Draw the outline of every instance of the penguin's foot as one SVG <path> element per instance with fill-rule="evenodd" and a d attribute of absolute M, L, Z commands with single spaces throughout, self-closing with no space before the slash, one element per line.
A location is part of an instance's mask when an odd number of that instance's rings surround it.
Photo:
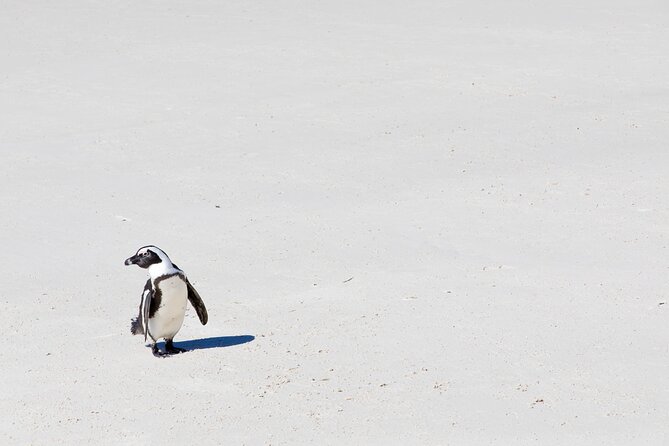
<path fill-rule="evenodd" d="M 162 358 L 170 356 L 170 353 L 168 352 L 163 352 L 158 349 L 157 344 L 153 344 L 152 347 L 152 353 L 155 357 Z"/>
<path fill-rule="evenodd" d="M 168 354 L 177 354 L 182 353 L 188 351 L 185 349 L 174 347 L 172 339 L 166 339 L 165 344 L 165 349 Z"/>

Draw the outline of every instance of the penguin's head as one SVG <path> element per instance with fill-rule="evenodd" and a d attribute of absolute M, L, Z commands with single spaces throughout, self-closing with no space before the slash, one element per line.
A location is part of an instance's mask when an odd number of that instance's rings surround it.
<path fill-rule="evenodd" d="M 169 259 L 165 253 L 159 248 L 151 245 L 149 246 L 145 246 L 141 248 L 132 256 L 125 260 L 125 265 L 130 265 L 135 264 L 142 268 L 148 268 L 152 265 L 164 262 L 164 261 L 169 262 Z"/>

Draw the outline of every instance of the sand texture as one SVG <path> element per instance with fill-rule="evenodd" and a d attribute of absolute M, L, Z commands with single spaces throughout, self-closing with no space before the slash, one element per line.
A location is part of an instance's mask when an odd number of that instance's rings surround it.
<path fill-rule="evenodd" d="M 217 1 L 4 1 L 0 5 L 0 260 L 2 270 L 0 444 L 203 445 L 669 445 L 669 5 L 663 1 Z M 122 262 L 145 244 L 158 244 L 188 275 L 208 307 L 209 323 L 203 327 L 190 306 L 175 344 L 193 351 L 160 360 L 129 330 L 147 274 Z"/>

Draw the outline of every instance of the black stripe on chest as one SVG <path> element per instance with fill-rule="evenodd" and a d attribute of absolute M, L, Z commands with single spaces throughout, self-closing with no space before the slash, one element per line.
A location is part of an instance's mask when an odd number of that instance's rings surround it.
<path fill-rule="evenodd" d="M 167 279 L 175 276 L 179 276 L 184 282 L 186 281 L 185 276 L 181 273 L 171 273 L 173 274 L 168 274 L 157 277 L 152 284 L 149 280 L 145 288 L 146 289 L 151 286 L 152 290 L 152 297 L 149 309 L 149 318 L 152 318 L 160 307 L 162 299 L 162 292 L 158 286 L 160 282 Z"/>

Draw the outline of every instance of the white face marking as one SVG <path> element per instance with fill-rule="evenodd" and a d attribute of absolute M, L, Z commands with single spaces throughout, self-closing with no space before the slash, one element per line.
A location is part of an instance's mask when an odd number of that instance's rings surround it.
<path fill-rule="evenodd" d="M 162 275 L 175 273 L 179 271 L 174 266 L 169 258 L 166 253 L 159 248 L 153 245 L 149 245 L 139 249 L 136 254 L 141 256 L 148 255 L 148 251 L 155 253 L 161 260 L 161 262 L 154 264 L 150 265 L 148 269 L 150 275 L 152 279 L 154 279 Z"/>
<path fill-rule="evenodd" d="M 169 259 L 169 258 L 166 253 L 159 248 L 155 246 L 151 245 L 147 246 L 145 246 L 139 249 L 136 253 L 137 254 L 135 255 L 144 256 L 148 255 L 150 251 L 154 253 L 164 261 Z"/>

